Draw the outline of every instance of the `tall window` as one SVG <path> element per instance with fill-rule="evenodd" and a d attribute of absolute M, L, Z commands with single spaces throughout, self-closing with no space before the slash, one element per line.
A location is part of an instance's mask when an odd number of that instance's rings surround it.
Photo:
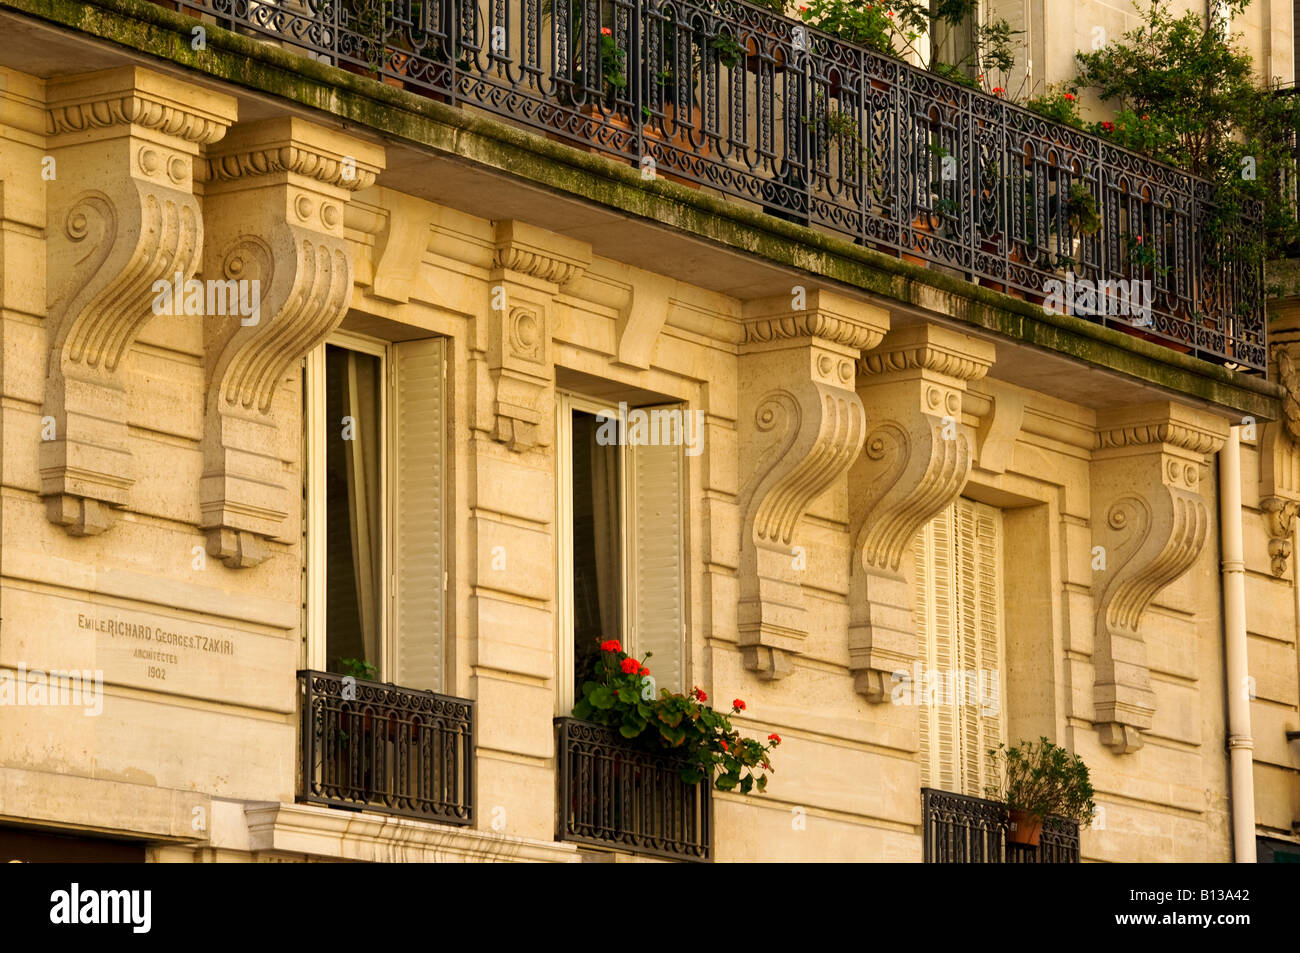
<path fill-rule="evenodd" d="M 920 705 L 922 786 L 982 797 L 995 779 L 995 763 L 987 753 L 1006 738 L 1001 513 L 995 509 L 962 497 L 919 532 L 915 547 L 915 617 L 921 678 L 913 687 L 913 699 Z"/>
<path fill-rule="evenodd" d="M 681 690 L 684 683 L 684 654 L 683 445 L 687 415 L 678 408 L 640 408 L 622 416 L 618 410 L 573 395 L 559 394 L 557 427 L 558 647 L 561 711 L 566 714 L 582 681 L 589 677 L 602 640 L 617 639 L 637 658 L 653 653 L 648 663 L 657 689 Z"/>
<path fill-rule="evenodd" d="M 978 73 L 975 55 L 980 10 L 978 9 L 955 25 L 939 19 L 938 15 L 947 5 L 944 0 L 930 0 L 931 22 L 930 40 L 932 47 L 930 56 L 932 65 L 940 63 L 961 68 L 973 77 Z"/>
<path fill-rule="evenodd" d="M 309 355 L 304 393 L 305 476 L 306 618 L 308 665 L 321 670 L 358 672 L 359 663 L 370 665 L 378 678 L 412 688 L 443 690 L 444 525 L 443 343 L 440 338 L 394 344 L 341 333 Z"/>

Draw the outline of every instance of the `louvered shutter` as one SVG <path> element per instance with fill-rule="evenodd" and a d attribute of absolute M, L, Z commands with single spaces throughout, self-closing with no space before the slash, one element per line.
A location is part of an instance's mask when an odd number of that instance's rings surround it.
<path fill-rule="evenodd" d="M 444 341 L 440 337 L 396 344 L 393 350 L 395 370 L 393 489 L 394 537 L 394 615 L 396 658 L 396 682 L 407 688 L 443 691 L 444 643 L 444 389 L 443 385 Z"/>
<path fill-rule="evenodd" d="M 961 688 L 968 693 L 959 709 L 961 726 L 960 741 L 963 793 L 982 797 L 994 778 L 995 764 L 987 752 L 1003 740 L 1005 717 L 1002 701 L 1003 685 L 1000 590 L 1001 586 L 1000 515 L 995 509 L 962 498 L 955 504 L 957 569 L 956 586 L 960 610 L 958 626 L 959 670 L 973 680 Z M 992 672 L 998 672 L 996 714 L 985 714 L 981 704 L 980 687 L 992 693 Z"/>
<path fill-rule="evenodd" d="M 957 712 L 945 692 L 948 676 L 955 666 L 954 615 L 954 530 L 953 511 L 949 507 L 919 532 L 914 549 L 914 563 L 916 571 L 916 614 L 919 658 L 922 663 L 922 682 L 914 688 L 913 702 L 920 706 L 922 785 L 952 791 L 958 790 L 959 777 Z"/>
<path fill-rule="evenodd" d="M 648 663 L 658 689 L 684 691 L 684 634 L 685 630 L 683 520 L 684 508 L 683 453 L 681 445 L 647 446 L 628 447 L 630 479 L 628 508 L 631 558 L 629 603 L 633 613 L 635 651 L 654 654 Z M 668 408 L 669 413 L 685 413 L 678 408 Z"/>
<path fill-rule="evenodd" d="M 934 646 L 935 642 L 934 621 L 933 533 L 928 524 L 920 530 L 913 544 L 914 590 L 914 626 L 917 637 L 917 657 L 920 663 L 922 676 L 933 669 Z M 935 751 L 931 740 L 934 733 L 932 708 L 923 699 L 924 682 L 912 685 L 912 703 L 918 706 L 920 738 L 920 771 L 922 787 L 934 787 L 933 779 L 937 774 L 935 767 Z"/>
<path fill-rule="evenodd" d="M 1004 675 L 1002 663 L 1000 514 L 994 509 L 962 498 L 935 518 L 917 536 L 914 555 L 915 579 L 915 622 L 923 677 L 939 679 L 938 693 L 927 692 L 924 680 L 913 699 L 919 705 L 922 785 L 981 797 L 993 779 L 994 764 L 986 752 L 1005 740 Z M 997 714 L 985 716 L 981 703 L 982 687 L 991 692 L 994 684 L 979 679 L 997 671 Z"/>

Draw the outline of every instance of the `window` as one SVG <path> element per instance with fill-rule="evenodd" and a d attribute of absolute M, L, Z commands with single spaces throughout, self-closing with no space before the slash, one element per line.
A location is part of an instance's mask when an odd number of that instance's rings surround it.
<path fill-rule="evenodd" d="M 369 663 L 381 679 L 416 689 L 443 691 L 444 528 L 443 523 L 444 451 L 443 341 L 439 338 L 395 344 L 340 333 L 307 357 L 305 396 L 306 620 L 308 664 L 311 668 L 336 672 L 352 668 L 346 660 Z"/>
<path fill-rule="evenodd" d="M 577 687 L 589 676 L 602 639 L 620 639 L 626 650 L 638 657 L 653 653 L 648 664 L 657 689 L 682 690 L 685 683 L 684 654 L 683 445 L 691 416 L 674 407 L 618 410 L 571 395 L 557 395 L 557 537 L 559 708 L 563 715 L 571 709 Z"/>
<path fill-rule="evenodd" d="M 1001 513 L 997 510 L 962 497 L 919 532 L 914 550 L 915 584 L 915 614 L 919 664 L 913 675 L 913 697 L 920 706 L 922 785 L 983 798 L 986 786 L 995 783 L 995 763 L 986 752 L 1006 740 L 1002 592 Z"/>
<path fill-rule="evenodd" d="M 957 24 L 951 24 L 937 18 L 939 14 L 952 4 L 939 0 L 930 0 L 931 25 L 930 32 L 930 42 L 934 45 L 929 58 L 932 66 L 940 64 L 956 67 L 973 78 L 979 71 L 975 59 L 978 25 L 980 13 L 978 9 Z"/>

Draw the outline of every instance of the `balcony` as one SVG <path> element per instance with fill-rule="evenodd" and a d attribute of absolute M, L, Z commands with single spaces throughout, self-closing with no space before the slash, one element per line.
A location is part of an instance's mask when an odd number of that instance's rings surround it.
<path fill-rule="evenodd" d="M 558 781 L 557 839 L 679 860 L 708 861 L 712 853 L 711 787 L 707 782 L 687 786 L 679 776 L 679 761 L 673 757 L 634 748 L 613 729 L 569 718 L 556 718 Z"/>
<path fill-rule="evenodd" d="M 1080 845 L 1078 824 L 1055 817 L 1045 818 L 1039 846 L 1008 845 L 1006 837 L 1008 819 L 1005 806 L 993 801 L 927 788 L 922 790 L 923 808 L 923 842 L 924 860 L 928 863 L 1079 863 Z"/>
<path fill-rule="evenodd" d="M 1213 186 L 1203 180 L 884 55 L 839 40 L 737 0 L 170 0 L 165 5 L 452 105 L 483 111 L 585 149 L 601 152 L 792 221 L 1041 304 L 1054 281 L 1139 282 L 1150 291 L 1149 309 L 1137 321 L 1104 308 L 1090 319 L 1217 363 L 1266 371 L 1262 262 L 1233 260 L 1230 236 L 1215 242 L 1206 226 L 1213 210 Z M 1076 184 L 1092 193 L 1103 228 L 1093 236 L 1074 233 L 1066 202 Z"/>
<path fill-rule="evenodd" d="M 474 818 L 474 701 L 315 671 L 298 672 L 301 718 L 301 774 L 298 801 L 340 808 L 371 811 L 456 825 L 472 825 Z"/>

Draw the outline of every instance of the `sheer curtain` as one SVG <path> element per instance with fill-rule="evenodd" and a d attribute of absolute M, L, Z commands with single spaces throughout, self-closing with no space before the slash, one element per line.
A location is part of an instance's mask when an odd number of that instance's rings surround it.
<path fill-rule="evenodd" d="M 596 577 L 602 635 L 609 639 L 623 639 L 621 620 L 621 594 L 622 586 L 620 514 L 619 509 L 619 479 L 617 446 L 601 446 L 596 439 L 601 430 L 594 426 L 589 429 L 593 526 Z"/>
<path fill-rule="evenodd" d="M 379 361 L 371 356 L 348 351 L 346 368 L 346 391 L 347 413 L 353 420 L 352 439 L 345 441 L 347 488 L 353 565 L 360 632 L 366 660 L 377 666 L 380 658 L 378 611 L 381 590 L 379 576 L 379 534 L 381 524 L 379 482 L 379 434 L 378 373 Z"/>

